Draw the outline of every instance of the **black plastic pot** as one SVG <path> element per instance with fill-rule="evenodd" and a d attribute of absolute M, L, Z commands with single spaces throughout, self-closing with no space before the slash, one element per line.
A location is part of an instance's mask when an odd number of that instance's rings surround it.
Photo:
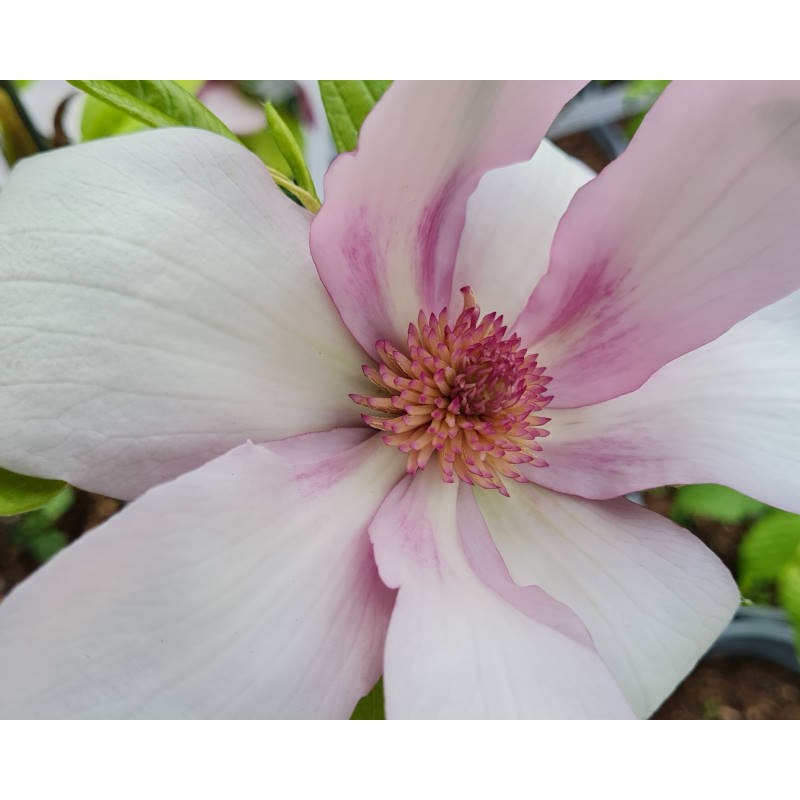
<path fill-rule="evenodd" d="M 795 649 L 792 627 L 783 609 L 766 606 L 744 606 L 739 608 L 731 622 L 707 653 L 706 658 L 718 656 L 735 657 L 744 656 L 763 659 L 780 665 L 800 673 L 800 666 Z"/>

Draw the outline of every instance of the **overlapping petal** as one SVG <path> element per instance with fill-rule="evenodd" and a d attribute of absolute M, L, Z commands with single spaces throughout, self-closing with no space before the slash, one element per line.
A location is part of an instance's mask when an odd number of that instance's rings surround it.
<path fill-rule="evenodd" d="M 517 323 L 517 330 L 540 351 L 553 379 L 554 407 L 573 407 L 601 401 L 635 389 L 665 363 L 717 337 L 737 321 L 800 287 L 797 254 L 800 244 L 797 209 L 800 204 L 800 83 L 787 81 L 770 83 L 698 82 L 676 83 L 666 89 L 624 153 L 576 195 L 556 233 L 550 266 Z"/>
<path fill-rule="evenodd" d="M 669 521 L 626 500 L 591 502 L 526 485 L 512 487 L 510 500 L 488 491 L 475 495 L 493 538 L 516 584 L 538 586 L 559 601 L 569 606 L 586 626 L 597 649 L 639 717 L 649 716 L 702 656 L 728 622 L 739 603 L 739 592 L 730 574 L 715 555 L 693 535 Z"/>
<path fill-rule="evenodd" d="M 628 717 L 632 712 L 615 682 L 594 648 L 583 626 L 570 609 L 535 587 L 522 588 L 513 584 L 489 536 L 468 486 L 443 485 L 439 477 L 429 471 L 400 482 L 389 495 L 369 527 L 382 580 L 399 590 L 387 637 L 384 670 L 387 718 L 497 718 Z"/>
<path fill-rule="evenodd" d="M 0 376 L 0 464 L 21 472 L 64 478 L 81 487 L 129 499 L 248 440 L 273 439 L 359 421 L 348 395 L 359 378 L 363 355 L 344 329 L 315 272 L 308 250 L 309 215 L 283 196 L 257 158 L 231 141 L 194 129 L 164 129 L 72 147 L 21 162 L 0 196 L 0 293 L 2 297 Z"/>
<path fill-rule="evenodd" d="M 0 637 L 4 645 L 0 665 L 0 717 L 345 717 L 380 676 L 384 635 L 394 597 L 378 577 L 365 527 L 402 468 L 395 454 L 362 431 L 351 429 L 305 436 L 272 445 L 246 444 L 171 483 L 153 489 L 102 526 L 69 547 L 6 598 L 0 607 Z"/>
<path fill-rule="evenodd" d="M 665 366 L 636 391 L 595 406 L 552 412 L 551 434 L 543 444 L 549 467 L 530 475 L 538 482 L 556 490 L 596 498 L 613 497 L 639 489 L 675 483 L 723 483 L 770 504 L 800 513 L 797 473 L 800 427 L 800 293 L 796 293 L 738 323 L 723 336 Z"/>
<path fill-rule="evenodd" d="M 530 158 L 558 111 L 583 84 L 579 82 L 426 82 L 393 84 L 363 124 L 357 152 L 340 156 L 328 172 L 325 182 L 326 203 L 312 224 L 311 249 L 321 277 L 354 337 L 371 352 L 376 340 L 403 341 L 409 323 L 422 308 L 436 312 L 449 303 L 458 242 L 463 228 L 467 200 L 485 171 Z"/>
<path fill-rule="evenodd" d="M 576 191 L 594 176 L 594 171 L 544 138 L 532 159 L 486 173 L 469 199 L 463 233 L 460 240 L 449 307 L 459 310 L 463 301 L 459 289 L 466 285 L 472 286 L 483 312 L 497 311 L 511 324 L 518 317 L 534 288 L 547 269 L 552 241 L 560 219 Z"/>

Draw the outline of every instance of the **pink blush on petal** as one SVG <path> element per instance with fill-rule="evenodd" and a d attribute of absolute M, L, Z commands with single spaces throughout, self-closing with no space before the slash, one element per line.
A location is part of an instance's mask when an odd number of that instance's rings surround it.
<path fill-rule="evenodd" d="M 362 303 L 367 304 L 381 292 L 376 241 L 369 231 L 368 223 L 369 217 L 366 209 L 362 209 L 351 223 L 346 235 L 342 237 L 342 254 L 353 272 L 348 277 L 348 286 L 352 297 Z"/>
<path fill-rule="evenodd" d="M 588 629 L 568 606 L 556 600 L 539 586 L 521 586 L 514 582 L 493 540 L 472 492 L 461 490 L 458 502 L 457 513 L 460 542 L 468 563 L 474 572 L 484 584 L 498 594 L 502 599 L 525 615 L 571 638 L 580 644 L 594 649 L 594 644 Z"/>

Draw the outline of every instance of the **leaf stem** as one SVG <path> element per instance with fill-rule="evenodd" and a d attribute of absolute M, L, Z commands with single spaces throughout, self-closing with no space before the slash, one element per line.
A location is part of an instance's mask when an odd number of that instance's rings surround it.
<path fill-rule="evenodd" d="M 271 167 L 267 166 L 269 172 L 276 184 L 287 191 L 300 201 L 303 206 L 312 213 L 315 214 L 320 210 L 321 206 L 320 201 L 295 183 L 285 175 Z"/>

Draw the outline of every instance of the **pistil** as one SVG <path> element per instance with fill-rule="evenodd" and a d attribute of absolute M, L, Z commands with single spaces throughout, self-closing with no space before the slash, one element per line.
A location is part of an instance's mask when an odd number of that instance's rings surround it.
<path fill-rule="evenodd" d="M 456 479 L 508 495 L 503 479 L 527 482 L 518 467 L 525 463 L 537 468 L 547 466 L 537 440 L 549 433 L 543 427 L 550 419 L 537 414 L 553 399 L 544 392 L 550 380 L 537 362 L 537 354 L 528 354 L 517 334 L 509 334 L 501 316 L 491 313 L 482 317 L 471 287 L 463 287 L 463 309 L 451 326 L 446 307 L 438 315 L 419 312 L 417 323 L 410 323 L 403 351 L 383 339 L 375 343 L 380 364 L 362 367 L 365 375 L 383 394 L 376 396 L 350 395 L 351 399 L 375 413 L 361 414 L 365 424 L 384 432 L 383 442 L 407 454 L 407 473 L 414 474 L 435 459 L 444 481 L 452 484 Z"/>

